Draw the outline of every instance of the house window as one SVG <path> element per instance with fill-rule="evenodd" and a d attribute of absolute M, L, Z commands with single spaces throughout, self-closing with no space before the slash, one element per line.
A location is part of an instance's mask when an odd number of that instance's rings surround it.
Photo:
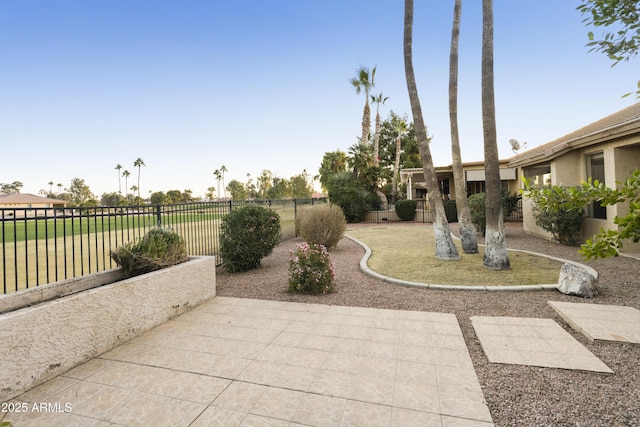
<path fill-rule="evenodd" d="M 441 192 L 445 199 L 448 199 L 448 197 L 445 197 L 448 196 L 450 193 L 450 188 L 449 179 L 441 179 L 440 182 Z"/>
<path fill-rule="evenodd" d="M 593 154 L 586 157 L 587 177 L 594 181 L 596 180 L 605 185 L 604 157 L 602 152 L 601 153 Z M 593 202 L 588 206 L 587 213 L 590 218 L 605 219 L 607 218 L 606 213 L 606 207 L 597 202 Z"/>
<path fill-rule="evenodd" d="M 524 175 L 527 179 L 531 186 L 540 187 L 547 185 L 551 185 L 551 171 L 550 164 L 535 165 L 537 166 L 528 167 L 524 169 Z"/>

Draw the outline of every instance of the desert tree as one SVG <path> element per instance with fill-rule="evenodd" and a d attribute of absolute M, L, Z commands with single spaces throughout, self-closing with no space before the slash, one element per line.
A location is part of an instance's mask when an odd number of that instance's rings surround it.
<path fill-rule="evenodd" d="M 440 190 L 433 164 L 426 127 L 423 118 L 420 101 L 418 95 L 413 66 L 412 47 L 412 37 L 414 4 L 413 0 L 405 0 L 404 31 L 404 60 L 406 80 L 417 140 L 422 161 L 423 169 L 430 202 L 435 211 L 435 217 L 433 224 L 436 247 L 436 257 L 445 260 L 454 260 L 459 259 L 459 254 L 453 241 L 448 223 Z"/>
<path fill-rule="evenodd" d="M 398 185 L 398 181 L 400 170 L 400 162 L 402 147 L 402 139 L 405 134 L 409 132 L 409 127 L 405 120 L 402 119 L 396 122 L 396 125 L 394 130 L 396 134 L 395 157 L 393 174 L 392 181 L 392 200 L 394 203 L 397 201 Z"/>
<path fill-rule="evenodd" d="M 449 81 L 449 108 L 453 173 L 456 205 L 460 227 L 460 235 L 462 246 L 464 253 L 478 253 L 478 248 L 476 234 L 476 230 L 472 222 L 467 198 L 461 153 L 458 124 L 458 109 L 457 105 L 458 91 L 458 52 L 462 6 L 462 0 L 455 0 L 451 39 Z"/>
<path fill-rule="evenodd" d="M 498 153 L 495 111 L 494 75 L 493 34 L 493 0 L 482 0 L 483 31 L 482 37 L 481 74 L 482 89 L 481 94 L 484 147 L 485 179 L 485 214 L 486 218 L 485 247 L 483 262 L 484 266 L 491 269 L 501 270 L 511 268 L 506 244 L 503 213 L 502 191 L 500 175 L 500 167 Z"/>

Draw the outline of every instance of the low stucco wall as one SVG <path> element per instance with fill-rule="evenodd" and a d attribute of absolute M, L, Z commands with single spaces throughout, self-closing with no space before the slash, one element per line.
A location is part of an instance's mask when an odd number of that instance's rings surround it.
<path fill-rule="evenodd" d="M 137 335 L 154 327 L 215 296 L 216 292 L 215 273 L 215 257 L 196 257 L 184 263 L 165 269 L 95 288 L 0 315 L 0 401 L 5 401 L 131 339 Z"/>

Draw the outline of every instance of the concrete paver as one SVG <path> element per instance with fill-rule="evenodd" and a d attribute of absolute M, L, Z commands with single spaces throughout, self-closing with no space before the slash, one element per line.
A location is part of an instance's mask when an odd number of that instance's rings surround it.
<path fill-rule="evenodd" d="M 504 317 L 474 316 L 471 321 L 482 348 L 490 362 L 495 363 L 515 364 L 567 369 L 594 372 L 602 374 L 613 374 L 613 371 L 561 327 L 551 319 Z"/>
<path fill-rule="evenodd" d="M 640 311 L 632 307 L 608 305 L 550 301 L 548 302 L 565 321 L 575 330 L 583 334 L 591 341 L 618 342 L 624 342 L 640 344 Z"/>
<path fill-rule="evenodd" d="M 221 426 L 281 425 L 286 426 L 389 426 L 458 424 L 493 425 L 492 420 L 455 315 L 449 314 L 307 304 L 218 297 L 12 400 L 28 409 L 40 402 L 67 404 L 71 410 L 13 413 L 8 415 L 16 426 L 122 425 Z"/>

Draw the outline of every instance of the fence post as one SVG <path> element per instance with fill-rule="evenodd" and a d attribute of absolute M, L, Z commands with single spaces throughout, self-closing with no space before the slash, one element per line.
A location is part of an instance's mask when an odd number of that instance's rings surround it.
<path fill-rule="evenodd" d="M 229 213 L 233 212 L 232 211 L 233 206 L 232 205 L 232 200 L 230 200 L 228 201 L 229 207 Z"/>
<path fill-rule="evenodd" d="M 297 216 L 297 199 L 294 198 L 293 200 L 294 206 L 294 220 Z"/>
<path fill-rule="evenodd" d="M 162 205 L 158 204 L 156 206 L 156 211 L 157 227 L 160 228 L 162 227 L 161 207 L 161 206 Z"/>

